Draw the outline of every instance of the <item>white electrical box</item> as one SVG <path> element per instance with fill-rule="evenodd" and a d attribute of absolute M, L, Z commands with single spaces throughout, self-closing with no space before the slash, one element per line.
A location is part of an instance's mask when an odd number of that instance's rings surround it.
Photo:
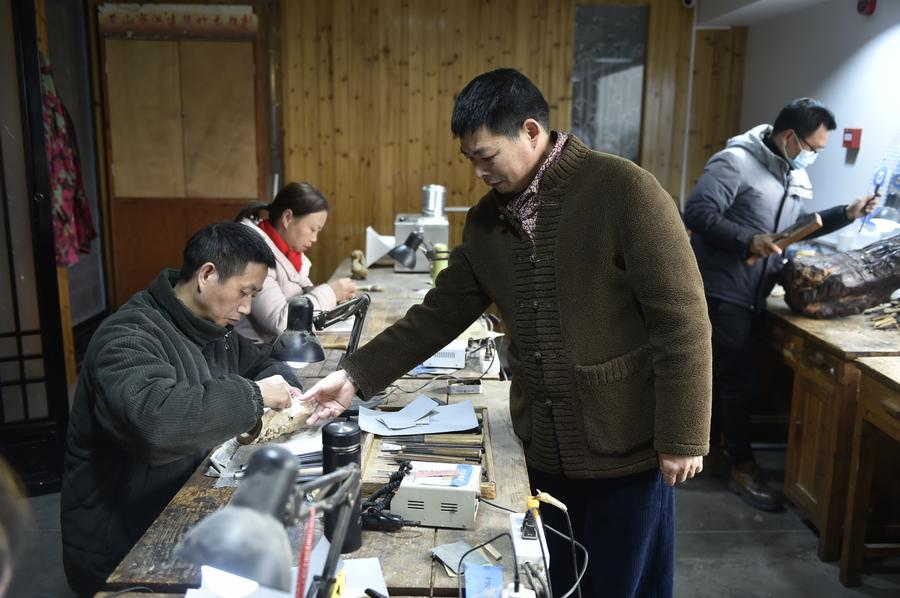
<path fill-rule="evenodd" d="M 513 539 L 518 567 L 522 568 L 526 562 L 530 562 L 540 575 L 545 578 L 550 565 L 549 560 L 549 552 L 542 523 L 534 525 L 532 537 L 526 537 L 523 533 L 523 524 L 525 517 L 525 513 L 509 513 L 510 533 Z"/>
<path fill-rule="evenodd" d="M 456 339 L 422 363 L 426 367 L 440 368 L 461 369 L 466 366 L 466 355 L 468 347 L 467 340 Z"/>
<path fill-rule="evenodd" d="M 391 502 L 391 511 L 408 520 L 419 521 L 421 526 L 467 529 L 474 529 L 478 506 L 478 496 L 480 488 L 481 466 L 469 464 L 452 464 L 411 461 L 412 471 L 406 475 Z"/>

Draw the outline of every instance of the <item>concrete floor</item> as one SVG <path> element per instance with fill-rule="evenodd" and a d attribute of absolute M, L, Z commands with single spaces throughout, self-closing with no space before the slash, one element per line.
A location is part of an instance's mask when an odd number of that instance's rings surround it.
<path fill-rule="evenodd" d="M 821 563 L 816 556 L 816 536 L 793 509 L 778 513 L 764 513 L 747 506 L 726 488 L 721 466 L 708 462 L 703 476 L 677 489 L 676 594 L 679 598 L 781 597 L 790 598 L 868 597 L 900 597 L 900 572 L 864 575 L 862 587 L 849 589 L 839 584 L 837 563 Z M 75 595 L 68 590 L 62 568 L 59 523 L 59 494 L 29 499 L 34 521 L 28 531 L 28 546 L 17 564 L 17 572 L 6 598 L 70 598 Z M 777 452 L 758 453 L 758 458 L 771 473 L 772 479 L 781 479 L 785 454 Z"/>

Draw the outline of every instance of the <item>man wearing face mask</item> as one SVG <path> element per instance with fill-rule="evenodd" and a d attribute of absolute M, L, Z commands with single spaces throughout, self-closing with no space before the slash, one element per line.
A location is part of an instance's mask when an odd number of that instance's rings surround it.
<path fill-rule="evenodd" d="M 729 140 L 726 148 L 711 157 L 687 202 L 684 217 L 704 283 L 713 334 L 713 371 L 714 425 L 722 434 L 725 450 L 732 463 L 731 487 L 750 505 L 765 510 L 778 510 L 783 505 L 779 494 L 767 486 L 762 470 L 754 461 L 750 440 L 750 405 L 755 396 L 757 375 L 753 364 L 752 331 L 783 263 L 776 241 L 784 237 L 783 231 L 807 213 L 813 190 L 806 170 L 826 146 L 830 132 L 836 128 L 835 116 L 821 103 L 811 98 L 800 98 L 783 107 L 773 125 L 763 124 Z M 813 236 L 828 234 L 873 211 L 876 196 L 866 197 L 819 212 L 824 226 Z M 761 257 L 751 266 L 745 262 L 752 254 Z"/>

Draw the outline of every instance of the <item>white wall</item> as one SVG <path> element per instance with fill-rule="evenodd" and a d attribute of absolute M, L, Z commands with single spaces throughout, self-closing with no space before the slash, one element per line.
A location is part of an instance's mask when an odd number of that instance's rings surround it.
<path fill-rule="evenodd" d="M 845 0 L 830 0 L 793 13 L 751 25 L 748 34 L 741 120 L 742 131 L 764 122 L 772 123 L 780 108 L 796 97 L 809 96 L 820 100 L 835 113 L 838 129 L 832 133 L 826 150 L 808 170 L 816 190 L 812 209 L 822 209 L 871 192 L 873 174 L 891 144 L 900 142 L 900 0 L 879 1 L 875 15 L 867 17 L 856 14 L 856 2 Z M 841 147 L 841 134 L 844 127 L 863 129 L 861 146 L 854 164 L 848 162 L 848 150 Z"/>

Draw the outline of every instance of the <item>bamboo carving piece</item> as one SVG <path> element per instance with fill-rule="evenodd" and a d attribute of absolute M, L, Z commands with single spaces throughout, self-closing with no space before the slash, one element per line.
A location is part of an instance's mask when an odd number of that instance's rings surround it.
<path fill-rule="evenodd" d="M 789 307 L 797 313 L 816 318 L 830 318 L 857 314 L 872 306 L 885 302 L 894 290 L 900 287 L 900 234 L 871 244 L 859 250 L 823 256 L 800 257 L 788 261 L 781 273 L 781 280 L 786 292 L 785 299 Z"/>

